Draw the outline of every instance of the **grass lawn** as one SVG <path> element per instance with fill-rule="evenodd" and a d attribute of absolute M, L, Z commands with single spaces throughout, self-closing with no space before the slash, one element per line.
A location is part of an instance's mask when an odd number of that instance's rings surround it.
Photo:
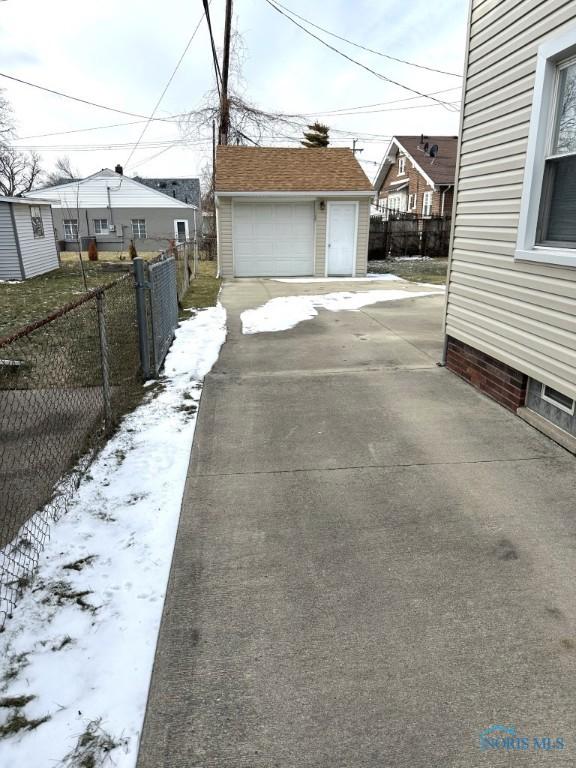
<path fill-rule="evenodd" d="M 217 302 L 217 298 L 221 283 L 221 279 L 216 276 L 217 264 L 215 260 L 212 261 L 198 261 L 198 276 L 192 282 L 187 292 L 183 297 L 181 302 L 182 309 L 199 308 L 215 306 Z"/>
<path fill-rule="evenodd" d="M 396 261 L 392 260 L 374 261 L 368 261 L 368 273 L 387 273 L 394 274 L 409 281 L 437 284 L 445 284 L 447 271 L 447 259 L 440 259 L 418 260 L 410 260 Z"/>
<path fill-rule="evenodd" d="M 130 259 L 126 250 L 122 252 L 108 251 L 99 251 L 98 263 L 112 262 L 129 263 Z M 60 254 L 61 264 L 79 264 L 78 252 L 65 251 Z M 158 256 L 159 250 L 150 252 L 138 251 L 138 255 L 146 260 Z M 92 264 L 97 262 L 88 262 L 88 253 L 83 250 L 82 255 L 84 262 Z"/>
<path fill-rule="evenodd" d="M 69 260 L 63 261 L 62 266 L 58 269 L 48 273 L 16 283 L 0 283 L 0 336 L 7 335 L 21 327 L 40 319 L 64 305 L 77 299 L 86 291 L 77 255 L 69 254 L 76 257 L 74 261 Z M 124 270 L 108 266 L 103 262 L 85 262 L 86 282 L 89 290 L 110 282 L 121 276 Z M 129 269 L 128 261 L 125 270 Z"/>

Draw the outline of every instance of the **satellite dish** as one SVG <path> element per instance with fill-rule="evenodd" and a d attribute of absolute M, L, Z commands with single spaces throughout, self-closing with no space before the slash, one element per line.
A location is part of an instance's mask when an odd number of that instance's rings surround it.
<path fill-rule="evenodd" d="M 430 148 L 429 153 L 430 157 L 435 158 L 438 154 L 439 148 L 437 144 L 433 144 Z"/>

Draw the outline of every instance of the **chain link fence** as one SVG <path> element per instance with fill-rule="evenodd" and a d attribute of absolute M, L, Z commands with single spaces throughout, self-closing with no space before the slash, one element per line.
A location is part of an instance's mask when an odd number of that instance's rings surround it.
<path fill-rule="evenodd" d="M 143 354 L 151 355 L 138 326 L 137 302 L 142 299 L 150 324 L 161 322 L 162 313 L 168 313 L 175 325 L 166 331 L 172 340 L 177 319 L 175 259 L 166 259 L 165 264 L 165 290 L 155 303 L 144 289 L 140 296 L 131 273 L 89 292 L 43 319 L 0 339 L 0 630 L 13 609 L 21 590 L 29 581 L 49 533 L 50 525 L 64 513 L 94 455 L 112 432 L 121 417 L 138 403 L 143 393 Z"/>

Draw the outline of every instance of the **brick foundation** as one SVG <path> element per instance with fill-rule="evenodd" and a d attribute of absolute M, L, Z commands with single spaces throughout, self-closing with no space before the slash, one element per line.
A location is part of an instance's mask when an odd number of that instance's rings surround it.
<path fill-rule="evenodd" d="M 446 364 L 447 368 L 505 407 L 515 412 L 517 408 L 525 404 L 527 385 L 527 376 L 486 354 L 452 337 L 448 337 Z"/>

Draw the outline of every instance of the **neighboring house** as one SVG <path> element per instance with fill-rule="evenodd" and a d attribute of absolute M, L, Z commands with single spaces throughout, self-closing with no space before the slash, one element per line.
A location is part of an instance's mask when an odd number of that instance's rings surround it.
<path fill-rule="evenodd" d="M 410 213 L 417 217 L 450 217 L 452 210 L 457 147 L 457 137 L 451 136 L 393 136 L 378 172 L 374 185 L 376 193 L 376 201 L 378 208 L 386 214 L 390 212 L 399 212 Z"/>
<path fill-rule="evenodd" d="M 0 280 L 22 280 L 42 274 L 58 268 L 59 262 L 54 233 L 54 228 L 50 203 L 43 199 L 0 196 Z"/>
<path fill-rule="evenodd" d="M 198 178 L 145 178 L 137 176 L 135 180 L 153 189 L 155 189 L 186 204 L 193 205 L 199 210 L 201 209 L 201 195 L 200 182 Z"/>
<path fill-rule="evenodd" d="M 366 275 L 370 202 L 373 192 L 370 183 L 350 149 L 332 148 L 283 148 L 220 146 L 217 150 L 217 166 L 215 188 L 219 270 L 222 276 L 254 277 L 263 276 L 345 276 Z"/>
<path fill-rule="evenodd" d="M 89 240 L 95 240 L 99 251 L 125 250 L 132 239 L 137 248 L 144 251 L 165 248 L 171 240 L 193 239 L 200 222 L 196 207 L 109 169 L 104 169 L 82 180 L 43 189 L 39 194 L 51 201 L 57 238 L 63 248 L 75 249 L 80 238 L 83 249 L 87 248 Z"/>
<path fill-rule="evenodd" d="M 484 2 L 473 0 L 469 22 L 461 140 L 446 315 L 446 363 L 449 368 L 510 409 L 528 406 L 519 413 L 561 441 L 576 433 L 576 2 L 560 3 L 556 0 Z"/>

